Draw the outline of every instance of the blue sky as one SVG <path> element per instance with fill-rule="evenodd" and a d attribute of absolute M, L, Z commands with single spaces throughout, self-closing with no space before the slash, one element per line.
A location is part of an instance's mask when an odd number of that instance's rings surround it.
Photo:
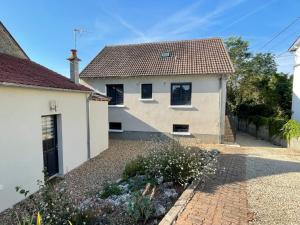
<path fill-rule="evenodd" d="M 300 34 L 300 20 L 267 46 L 262 48 L 272 37 L 295 19 L 300 16 L 300 0 L 294 0 L 162 0 L 129 0 L 93 0 L 80 1 L 62 0 L 32 0 L 20 1 L 11 0 L 1 2 L 1 10 L 0 19 L 26 52 L 31 59 L 66 76 L 69 74 L 69 65 L 66 59 L 69 55 L 70 49 L 74 47 L 73 28 L 80 28 L 85 30 L 78 38 L 77 48 L 79 57 L 83 60 L 80 65 L 82 70 L 105 45 L 187 39 L 195 39 L 209 37 L 219 37 L 226 38 L 230 36 L 241 36 L 250 42 L 251 49 L 256 52 L 263 51 L 269 51 L 277 55 L 278 71 L 293 73 L 293 56 L 286 52 L 288 48 Z"/>

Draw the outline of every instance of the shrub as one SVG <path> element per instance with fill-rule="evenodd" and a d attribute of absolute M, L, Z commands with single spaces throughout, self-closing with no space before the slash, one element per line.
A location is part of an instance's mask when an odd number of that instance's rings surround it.
<path fill-rule="evenodd" d="M 135 192 L 128 205 L 128 207 L 127 211 L 130 217 L 131 217 L 134 219 L 136 223 L 140 221 L 143 221 L 145 224 L 149 218 L 154 214 L 154 207 L 152 201 L 149 196 L 144 196 L 139 192 Z"/>
<path fill-rule="evenodd" d="M 271 138 L 275 136 L 283 137 L 282 136 L 282 129 L 284 125 L 287 121 L 286 119 L 282 118 L 271 117 L 270 119 L 269 117 L 269 137 Z"/>
<path fill-rule="evenodd" d="M 45 182 L 39 181 L 38 182 L 40 190 L 35 196 L 31 195 L 26 203 L 27 214 L 30 215 L 40 212 L 42 216 L 41 223 L 47 225 L 70 225 L 70 221 L 76 225 L 74 218 L 81 217 L 80 224 L 86 225 L 91 224 L 89 218 L 80 216 L 86 213 L 81 211 L 73 205 L 68 194 L 67 189 L 63 188 L 58 189 L 50 182 L 46 180 Z M 26 197 L 30 191 L 26 191 L 20 187 L 16 187 L 17 192 L 18 192 Z M 26 218 L 26 215 L 23 215 L 23 218 Z M 31 218 L 29 215 L 27 218 Z"/>
<path fill-rule="evenodd" d="M 126 179 L 130 178 L 128 177 L 133 177 L 137 175 L 145 174 L 144 158 L 140 156 L 141 157 L 137 157 L 139 158 L 133 160 L 126 164 L 123 174 L 123 178 Z"/>
<path fill-rule="evenodd" d="M 215 172 L 216 152 L 211 152 L 205 151 L 195 147 L 185 147 L 181 145 L 177 140 L 172 142 L 168 142 L 160 143 L 157 145 L 154 144 L 154 148 L 152 152 L 146 159 L 145 166 L 146 172 L 148 176 L 153 177 L 163 177 L 165 181 L 172 181 L 181 185 L 185 185 L 195 179 L 198 179 L 204 176 L 206 176 Z"/>
<path fill-rule="evenodd" d="M 75 225 L 94 225 L 96 220 L 97 220 L 97 217 L 95 216 L 95 212 L 91 210 L 83 210 L 85 211 L 80 211 L 76 214 L 70 219 L 70 225 L 74 224 Z"/>
<path fill-rule="evenodd" d="M 101 193 L 100 192 L 100 197 L 104 199 L 110 197 L 108 196 L 116 195 L 120 195 L 122 194 L 122 190 L 117 184 L 113 183 L 112 184 L 106 183 L 108 184 L 105 184 L 103 189 Z"/>
<path fill-rule="evenodd" d="M 292 138 L 299 138 L 300 136 L 300 123 L 294 120 L 289 120 L 283 127 L 282 132 L 283 130 L 283 136 L 289 143 Z"/>
<path fill-rule="evenodd" d="M 130 191 L 134 192 L 139 190 L 143 188 L 148 184 L 156 184 L 156 179 L 152 177 L 145 176 L 141 177 L 140 176 L 136 176 L 134 177 L 133 177 L 129 180 L 128 181 L 129 186 L 128 187 Z"/>

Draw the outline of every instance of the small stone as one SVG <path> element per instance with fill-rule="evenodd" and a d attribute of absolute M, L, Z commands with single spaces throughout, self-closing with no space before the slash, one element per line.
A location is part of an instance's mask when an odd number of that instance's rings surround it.
<path fill-rule="evenodd" d="M 116 180 L 116 183 L 119 183 L 123 180 L 120 178 Z"/>
<path fill-rule="evenodd" d="M 164 191 L 164 195 L 168 197 L 169 198 L 175 198 L 179 195 L 178 194 L 175 189 L 165 189 Z"/>
<path fill-rule="evenodd" d="M 122 190 L 124 192 L 128 192 L 129 190 L 129 184 L 125 183 L 125 184 L 118 185 Z"/>
<path fill-rule="evenodd" d="M 156 178 L 157 183 L 160 184 L 162 183 L 164 179 L 163 176 L 159 176 L 161 177 Z"/>
<path fill-rule="evenodd" d="M 174 186 L 174 183 L 172 182 L 166 182 L 164 183 L 163 184 L 163 188 L 170 188 Z"/>
<path fill-rule="evenodd" d="M 164 215 L 166 212 L 166 208 L 162 205 L 159 203 L 157 202 L 153 205 L 155 205 L 155 216 L 159 217 Z"/>

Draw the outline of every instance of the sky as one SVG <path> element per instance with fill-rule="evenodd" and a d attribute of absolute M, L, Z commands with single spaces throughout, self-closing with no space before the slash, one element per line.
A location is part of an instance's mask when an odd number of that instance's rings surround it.
<path fill-rule="evenodd" d="M 293 73 L 294 56 L 286 51 L 300 34 L 300 19 L 296 20 L 300 15 L 300 0 L 150 0 L 87 0 L 83 1 L 71 0 L 13 0 L 7 1 L 1 0 L 1 10 L 0 19 L 32 60 L 66 76 L 69 76 L 69 63 L 66 59 L 70 56 L 70 49 L 74 48 L 74 28 L 82 30 L 77 36 L 77 45 L 78 55 L 81 60 L 80 65 L 81 70 L 97 55 L 104 46 L 109 45 L 163 41 L 196 39 L 214 37 L 227 38 L 231 36 L 239 36 L 250 42 L 250 50 L 254 52 L 270 52 L 276 55 L 276 59 L 278 66 L 278 72 Z M 272 41 L 273 37 L 294 21 L 294 23 L 280 35 Z"/>

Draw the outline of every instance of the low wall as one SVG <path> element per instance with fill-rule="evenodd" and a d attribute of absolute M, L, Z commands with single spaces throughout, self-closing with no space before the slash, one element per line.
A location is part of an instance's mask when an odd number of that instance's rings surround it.
<path fill-rule="evenodd" d="M 294 138 L 290 141 L 289 146 L 289 148 L 294 149 L 292 150 L 300 151 L 300 138 Z"/>
<path fill-rule="evenodd" d="M 269 130 L 268 126 L 261 126 L 257 129 L 255 124 L 251 123 L 249 123 L 245 120 L 239 119 L 235 119 L 235 120 L 237 124 L 237 129 L 241 131 L 245 132 L 260 139 L 262 139 L 270 142 L 276 145 L 280 146 L 287 147 L 287 142 L 283 139 L 277 136 L 270 137 Z M 295 145 L 299 144 L 299 140 L 297 144 L 295 140 Z"/>

